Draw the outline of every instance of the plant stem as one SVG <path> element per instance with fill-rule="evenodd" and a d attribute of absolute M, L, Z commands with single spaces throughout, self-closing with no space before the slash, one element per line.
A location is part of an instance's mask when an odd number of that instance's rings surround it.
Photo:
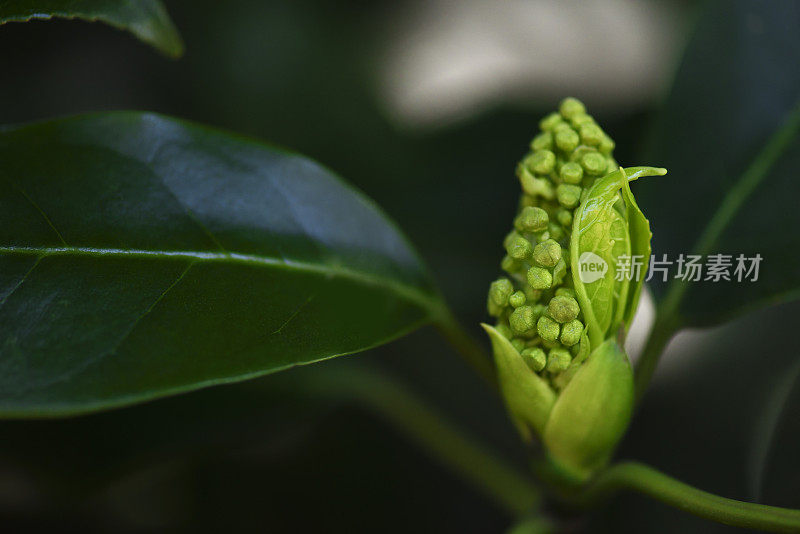
<path fill-rule="evenodd" d="M 796 510 L 745 502 L 724 498 L 701 490 L 679 481 L 649 466 L 634 462 L 626 462 L 612 466 L 597 476 L 577 497 L 577 502 L 582 505 L 590 505 L 606 498 L 620 490 L 626 489 L 639 492 L 672 506 L 700 517 L 736 527 L 766 530 L 776 532 L 800 532 L 800 510 Z"/>
<path fill-rule="evenodd" d="M 448 342 L 473 368 L 482 378 L 494 388 L 497 388 L 496 376 L 493 362 L 489 355 L 470 333 L 465 330 L 448 308 L 440 314 L 440 318 L 435 322 L 435 326 L 439 332 Z"/>
<path fill-rule="evenodd" d="M 541 502 L 541 493 L 531 480 L 519 474 L 517 469 L 495 455 L 487 448 L 462 432 L 435 410 L 428 406 L 411 392 L 382 373 L 361 368 L 351 368 L 337 373 L 328 372 L 313 379 L 311 384 L 317 391 L 337 398 L 348 397 L 362 404 L 387 421 L 397 430 L 459 476 L 481 491 L 513 516 L 529 514 Z"/>

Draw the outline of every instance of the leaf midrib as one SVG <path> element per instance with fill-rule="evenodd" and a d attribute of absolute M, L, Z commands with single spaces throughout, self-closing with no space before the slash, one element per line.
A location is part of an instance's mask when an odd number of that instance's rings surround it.
<path fill-rule="evenodd" d="M 441 300 L 434 294 L 428 294 L 412 287 L 372 273 L 338 266 L 280 259 L 260 255 L 231 252 L 213 252 L 207 251 L 128 249 L 66 246 L 60 247 L 12 246 L 0 246 L 0 255 L 20 255 L 35 256 L 40 258 L 58 256 L 113 258 L 125 257 L 166 261 L 178 261 L 183 260 L 195 263 L 222 263 L 246 265 L 323 275 L 329 277 L 340 277 L 364 285 L 384 288 L 424 309 L 434 318 L 442 309 Z"/>

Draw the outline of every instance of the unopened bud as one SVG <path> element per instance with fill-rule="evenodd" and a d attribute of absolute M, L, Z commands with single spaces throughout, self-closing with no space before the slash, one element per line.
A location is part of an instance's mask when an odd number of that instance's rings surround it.
<path fill-rule="evenodd" d="M 555 341 L 558 339 L 560 331 L 560 325 L 550 317 L 543 315 L 538 319 L 537 328 L 538 333 L 541 338 L 546 341 Z"/>
<path fill-rule="evenodd" d="M 533 250 L 533 260 L 539 265 L 545 267 L 554 267 L 561 258 L 562 254 L 561 246 L 554 239 L 549 239 L 536 245 Z"/>
<path fill-rule="evenodd" d="M 525 160 L 525 166 L 532 172 L 538 175 L 546 175 L 553 171 L 556 161 L 555 155 L 549 150 L 540 150 L 533 153 L 534 154 Z"/>
<path fill-rule="evenodd" d="M 524 232 L 532 233 L 539 232 L 547 228 L 549 221 L 549 217 L 547 213 L 544 209 L 537 207 L 525 207 L 520 213 L 516 220 L 518 230 Z"/>
<path fill-rule="evenodd" d="M 568 350 L 557 348 L 553 348 L 548 354 L 546 368 L 549 373 L 558 373 L 566 370 L 570 365 L 572 358 Z"/>
<path fill-rule="evenodd" d="M 522 351 L 521 355 L 531 370 L 535 372 L 539 372 L 543 370 L 547 363 L 547 357 L 543 349 L 536 347 L 538 348 L 527 348 Z"/>
<path fill-rule="evenodd" d="M 576 299 L 568 296 L 555 296 L 550 301 L 548 308 L 548 312 L 552 318 L 561 323 L 566 323 L 576 318 L 581 310 Z"/>

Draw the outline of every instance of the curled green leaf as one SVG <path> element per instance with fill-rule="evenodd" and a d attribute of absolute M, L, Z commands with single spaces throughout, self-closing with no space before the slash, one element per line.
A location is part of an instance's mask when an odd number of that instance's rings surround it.
<path fill-rule="evenodd" d="M 629 184 L 640 177 L 647 176 L 664 176 L 668 171 L 663 168 L 637 167 L 624 169 L 628 179 L 623 185 L 621 191 L 627 210 L 626 216 L 628 223 L 631 246 L 631 255 L 635 257 L 642 257 L 644 261 L 642 269 L 647 270 L 651 253 L 651 247 L 650 243 L 652 236 L 649 220 L 643 214 L 636 201 Z M 643 285 L 641 281 L 632 285 L 628 292 L 623 321 L 625 328 L 629 328 L 637 308 Z"/>
<path fill-rule="evenodd" d="M 643 176 L 663 175 L 667 170 L 647 167 L 637 167 L 625 170 L 621 168 L 595 181 L 584 200 L 575 211 L 570 248 L 570 261 L 575 292 L 586 320 L 588 333 L 592 347 L 596 347 L 621 325 L 627 327 L 632 319 L 644 279 L 650 251 L 649 239 L 651 235 L 648 223 L 636 204 L 627 182 Z M 640 262 L 639 275 L 635 272 L 620 273 L 619 269 L 621 261 Z"/>

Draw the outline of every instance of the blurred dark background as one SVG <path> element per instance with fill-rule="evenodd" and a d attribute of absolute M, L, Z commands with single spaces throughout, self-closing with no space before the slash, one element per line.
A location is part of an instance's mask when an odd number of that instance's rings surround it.
<path fill-rule="evenodd" d="M 642 164 L 638 159 L 702 4 L 688 1 L 503 2 L 469 1 L 350 2 L 226 0 L 174 0 L 166 4 L 188 48 L 181 60 L 169 61 L 131 37 L 101 24 L 60 21 L 0 26 L 0 123 L 17 123 L 89 111 L 120 109 L 152 110 L 251 135 L 316 158 L 375 199 L 415 242 L 460 318 L 477 336 L 488 284 L 497 274 L 502 242 L 519 194 L 512 170 L 537 128 L 538 119 L 568 94 L 581 98 L 617 143 L 617 159 L 625 165 Z M 307 400 L 282 374 L 74 420 L 0 423 L 0 532 L 134 532 L 156 530 L 187 532 L 503 532 L 512 521 L 477 491 L 419 451 L 382 420 L 356 405 Z M 690 332 L 673 343 L 619 455 L 646 461 L 701 488 L 735 498 L 799 508 L 800 411 L 787 409 L 770 443 L 767 470 L 759 477 L 753 465 L 763 413 L 796 358 L 797 340 L 786 329 L 800 320 L 800 304 L 784 304 L 713 330 Z M 363 359 L 393 375 L 524 470 L 524 454 L 498 400 L 429 328 L 385 347 L 342 359 Z M 623 532 L 727 532 L 735 530 L 700 520 L 641 497 L 623 495 L 591 515 L 566 519 L 570 531 Z M 344 363 L 336 360 L 290 373 L 320 372 Z M 791 406 L 800 407 L 800 391 L 795 386 Z"/>

